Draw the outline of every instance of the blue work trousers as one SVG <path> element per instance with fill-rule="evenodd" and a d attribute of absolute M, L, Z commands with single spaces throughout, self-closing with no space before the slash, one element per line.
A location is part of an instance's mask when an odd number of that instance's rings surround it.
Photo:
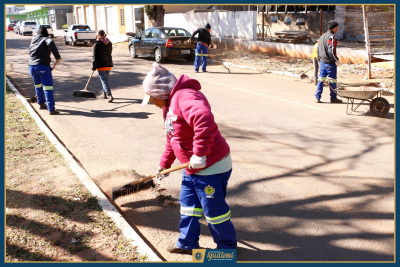
<path fill-rule="evenodd" d="M 99 77 L 102 84 L 103 90 L 109 97 L 111 94 L 111 90 L 109 86 L 108 81 L 110 73 L 110 70 L 106 71 L 98 70 Z"/>
<path fill-rule="evenodd" d="M 196 49 L 195 52 L 195 60 L 194 64 L 195 68 L 195 71 L 199 71 L 200 63 L 203 71 L 206 71 L 208 55 L 208 47 L 205 45 L 201 43 L 197 43 Z"/>
<path fill-rule="evenodd" d="M 336 64 L 329 64 L 322 62 L 320 62 L 320 67 L 319 80 L 317 85 L 317 89 L 315 94 L 316 100 L 320 100 L 322 95 L 323 89 L 323 82 L 321 81 L 325 81 L 326 77 L 329 77 L 335 79 L 335 81 L 329 84 L 332 88 L 336 89 L 337 69 L 337 68 Z M 332 100 L 337 99 L 337 95 L 331 88 L 330 90 L 330 99 Z"/>
<path fill-rule="evenodd" d="M 37 98 L 37 104 L 41 105 L 46 103 L 48 111 L 51 112 L 55 110 L 55 104 L 53 90 L 53 79 L 50 66 L 40 65 L 29 65 L 29 70 L 34 82 L 35 89 Z"/>
<path fill-rule="evenodd" d="M 203 212 L 206 217 L 210 231 L 216 244 L 218 249 L 233 249 L 237 248 L 236 231 L 230 219 L 231 215 L 230 209 L 225 200 L 227 184 L 233 169 L 223 173 L 205 176 L 196 174 L 188 175 L 184 170 L 182 178 L 182 183 L 180 195 L 181 213 L 181 220 L 179 226 L 180 234 L 176 245 L 180 248 L 188 250 L 199 248 L 200 225 L 199 220 Z"/>

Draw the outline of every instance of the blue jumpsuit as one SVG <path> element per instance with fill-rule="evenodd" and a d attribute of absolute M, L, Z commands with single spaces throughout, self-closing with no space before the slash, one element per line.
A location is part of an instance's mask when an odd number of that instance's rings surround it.
<path fill-rule="evenodd" d="M 235 249 L 237 245 L 235 229 L 230 219 L 231 215 L 230 209 L 225 200 L 227 184 L 231 174 L 232 168 L 228 172 L 210 175 L 195 175 L 197 174 L 188 175 L 184 170 L 182 178 L 182 183 L 180 195 L 181 213 L 181 220 L 179 225 L 180 233 L 178 240 L 176 244 L 179 248 L 189 250 L 200 248 L 199 247 L 200 225 L 199 220 L 203 212 L 205 216 L 211 233 L 218 249 Z"/>
<path fill-rule="evenodd" d="M 196 47 L 195 54 L 195 60 L 194 65 L 195 67 L 195 71 L 199 71 L 200 63 L 201 62 L 202 71 L 206 71 L 208 55 L 208 47 L 205 45 L 199 42 L 198 42 Z"/>

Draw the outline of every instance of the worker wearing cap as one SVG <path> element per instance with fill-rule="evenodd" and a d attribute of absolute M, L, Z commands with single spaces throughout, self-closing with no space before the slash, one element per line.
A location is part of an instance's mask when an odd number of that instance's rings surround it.
<path fill-rule="evenodd" d="M 55 108 L 55 103 L 53 91 L 53 79 L 50 65 L 51 59 L 50 55 L 52 53 L 58 64 L 62 60 L 54 41 L 49 37 L 47 29 L 43 25 L 39 29 L 39 35 L 32 39 L 29 49 L 29 70 L 34 83 L 37 99 L 40 109 L 47 109 L 50 113 L 50 115 L 55 115 L 60 113 Z"/>
<path fill-rule="evenodd" d="M 336 89 L 337 69 L 336 63 L 339 59 L 336 54 L 337 40 L 334 34 L 338 31 L 338 23 L 332 19 L 328 23 L 328 31 L 321 36 L 319 40 L 318 51 L 318 59 L 320 63 L 320 70 L 316 93 L 315 94 L 316 99 L 315 100 L 316 103 L 322 103 L 320 101 L 323 89 L 323 83 L 326 79 L 326 77 L 332 78 L 329 82 L 332 88 Z M 342 103 L 342 100 L 337 99 L 337 94 L 330 88 L 330 103 Z"/>
<path fill-rule="evenodd" d="M 211 26 L 208 22 L 204 28 L 198 28 L 192 35 L 188 41 L 190 43 L 194 37 L 198 34 L 197 43 L 195 53 L 195 60 L 194 64 L 195 68 L 195 73 L 199 73 L 200 63 L 201 61 L 202 72 L 206 72 L 207 63 L 208 55 L 208 49 L 211 43 L 211 37 L 210 33 L 211 29 Z"/>
<path fill-rule="evenodd" d="M 160 172 L 171 167 L 176 158 L 182 163 L 190 162 L 189 167 L 183 171 L 182 182 L 180 194 L 181 214 L 181 220 L 179 225 L 180 233 L 177 241 L 170 244 L 166 249 L 171 253 L 182 253 L 191 254 L 193 249 L 199 248 L 200 225 L 199 220 L 204 212 L 212 236 L 219 249 L 235 249 L 237 245 L 235 229 L 231 221 L 231 211 L 225 200 L 228 181 L 232 171 L 232 162 L 229 145 L 221 134 L 212 114 L 210 105 L 204 94 L 200 92 L 201 86 L 198 81 L 182 75 L 178 79 L 165 68 L 154 62 L 153 67 L 144 80 L 143 85 L 146 94 L 141 104 L 145 105 L 150 101 L 156 106 L 163 109 L 164 122 L 167 139 L 165 150 L 161 157 L 160 163 L 157 172 L 157 177 L 161 179 L 163 177 Z"/>

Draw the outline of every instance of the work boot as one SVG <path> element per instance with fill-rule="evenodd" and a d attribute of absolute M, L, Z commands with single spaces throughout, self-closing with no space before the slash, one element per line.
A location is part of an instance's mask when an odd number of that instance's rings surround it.
<path fill-rule="evenodd" d="M 50 115 L 56 115 L 61 113 L 57 110 L 53 110 L 55 111 L 50 112 Z"/>
<path fill-rule="evenodd" d="M 173 243 L 169 244 L 166 248 L 167 251 L 171 253 L 188 254 L 192 254 L 192 250 L 188 250 L 179 248 L 176 244 L 177 243 Z"/>
<path fill-rule="evenodd" d="M 202 72 L 207 72 L 207 70 L 202 70 Z"/>
<path fill-rule="evenodd" d="M 104 99 L 108 99 L 106 92 L 103 91 L 101 95 L 99 96 Z"/>
<path fill-rule="evenodd" d="M 108 102 L 112 102 L 114 99 L 112 95 L 110 95 L 112 94 L 108 95 Z"/>
<path fill-rule="evenodd" d="M 321 102 L 319 99 L 315 99 L 314 102 L 318 103 L 322 103 Z"/>
<path fill-rule="evenodd" d="M 46 104 L 40 104 L 40 109 L 47 109 L 47 108 Z"/>
<path fill-rule="evenodd" d="M 343 101 L 339 99 L 331 99 L 330 102 L 333 103 L 342 103 Z"/>

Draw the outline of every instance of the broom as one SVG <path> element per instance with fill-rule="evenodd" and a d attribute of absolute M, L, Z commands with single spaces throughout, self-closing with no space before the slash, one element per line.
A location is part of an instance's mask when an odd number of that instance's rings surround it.
<path fill-rule="evenodd" d="M 73 96 L 76 97 L 83 97 L 92 98 L 96 98 L 96 96 L 95 92 L 89 91 L 87 89 L 89 83 L 95 70 L 93 70 L 85 87 L 83 90 L 75 90 Z"/>
<path fill-rule="evenodd" d="M 223 67 L 229 71 L 229 73 L 231 73 L 229 68 L 225 66 L 225 65 L 221 63 L 209 54 L 208 55 L 208 56 L 219 64 L 223 66 Z"/>
<path fill-rule="evenodd" d="M 119 197 L 131 194 L 135 192 L 153 187 L 155 187 L 154 183 L 152 179 L 156 177 L 155 173 L 154 175 L 149 176 L 122 186 L 113 187 L 111 190 L 112 197 L 112 201 Z M 171 172 L 185 168 L 189 166 L 189 161 L 188 163 L 182 164 L 178 166 L 167 169 L 161 172 L 162 175 L 167 174 Z"/>

